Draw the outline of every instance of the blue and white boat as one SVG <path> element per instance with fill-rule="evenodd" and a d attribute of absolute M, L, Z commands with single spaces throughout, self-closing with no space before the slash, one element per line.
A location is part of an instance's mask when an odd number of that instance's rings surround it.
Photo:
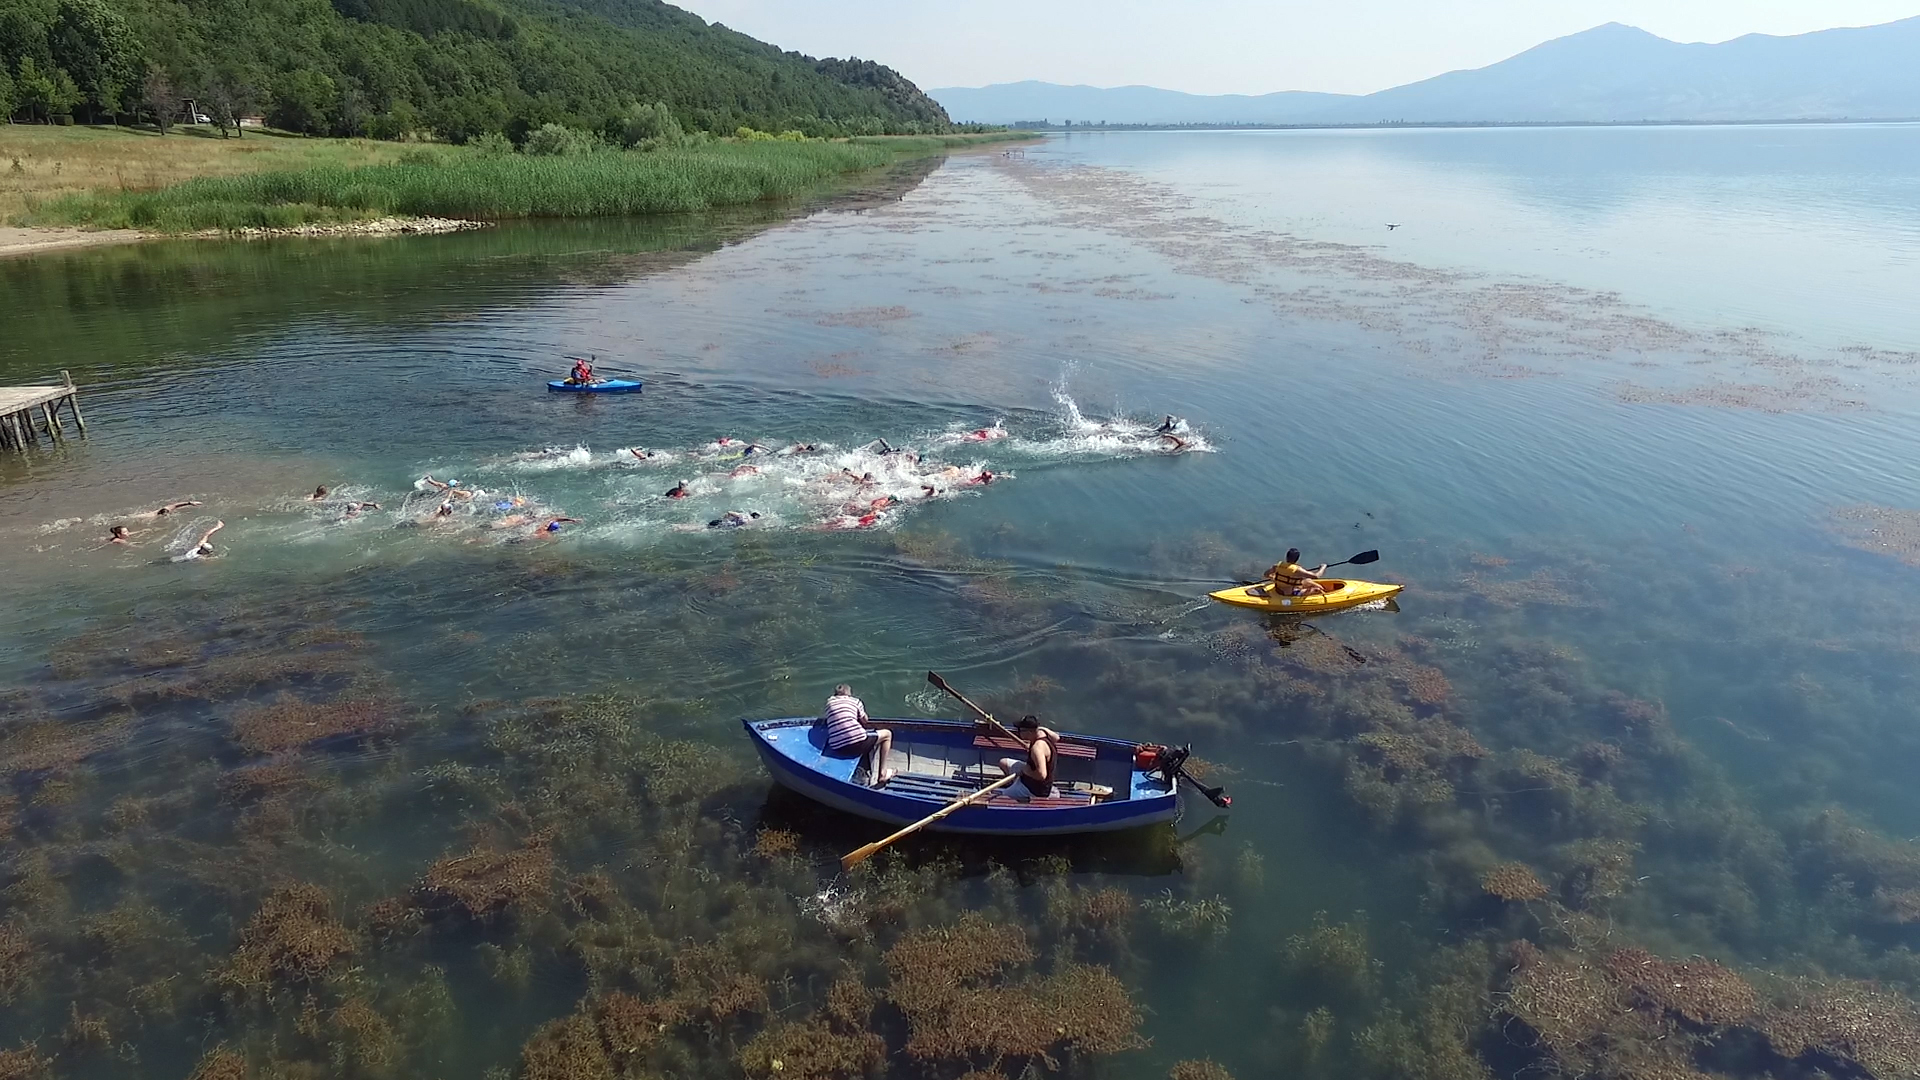
<path fill-rule="evenodd" d="M 818 802 L 861 817 L 902 825 L 921 820 L 957 798 L 1001 778 L 1000 758 L 1024 756 L 1025 746 L 1014 739 L 990 736 L 981 725 L 961 720 L 874 719 L 871 726 L 891 729 L 894 740 L 887 764 L 897 775 L 881 788 L 870 786 L 870 759 L 834 756 L 826 753 L 824 721 L 811 717 L 742 721 L 776 783 Z M 1000 792 L 957 811 L 929 828 L 955 833 L 1038 836 L 1122 830 L 1171 821 L 1179 814 L 1175 778 L 1164 771 L 1135 768 L 1136 745 L 1130 741 L 1062 733 L 1056 760 L 1054 795 L 1022 802 Z"/>

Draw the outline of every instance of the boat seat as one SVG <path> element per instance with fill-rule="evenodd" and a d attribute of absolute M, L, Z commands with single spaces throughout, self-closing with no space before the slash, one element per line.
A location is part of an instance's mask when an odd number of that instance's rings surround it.
<path fill-rule="evenodd" d="M 905 796 L 949 801 L 979 789 L 981 785 L 971 780 L 962 780 L 918 774 L 897 774 L 882 790 Z M 1089 794 L 1073 793 L 1033 799 L 1023 802 L 997 793 L 987 801 L 997 808 L 1064 808 L 1090 805 L 1093 800 Z"/>
<path fill-rule="evenodd" d="M 1019 753 L 1024 753 L 1026 745 L 1016 740 L 982 735 L 976 735 L 972 745 L 977 749 L 991 749 Z M 1097 747 L 1061 740 L 1055 744 L 1058 752 L 1063 758 L 1079 758 L 1092 759 L 1098 756 Z"/>

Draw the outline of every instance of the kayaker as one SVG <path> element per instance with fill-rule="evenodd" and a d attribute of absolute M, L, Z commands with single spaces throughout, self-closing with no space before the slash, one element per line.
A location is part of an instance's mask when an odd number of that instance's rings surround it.
<path fill-rule="evenodd" d="M 860 699 L 854 697 L 849 684 L 839 684 L 828 701 L 822 718 L 826 726 L 826 745 L 828 753 L 838 757 L 862 757 L 870 751 L 874 754 L 870 769 L 873 787 L 880 787 L 895 776 L 895 771 L 885 767 L 892 742 L 892 732 L 886 728 L 869 729 L 870 720 Z"/>
<path fill-rule="evenodd" d="M 1015 726 L 1014 732 L 1027 747 L 1025 759 L 1003 758 L 999 762 L 1004 775 L 1019 773 L 1020 778 L 1003 791 L 1019 801 L 1026 802 L 1035 797 L 1045 798 L 1052 795 L 1055 752 L 1059 737 L 1058 733 L 1041 725 L 1035 715 L 1024 716 Z"/>
<path fill-rule="evenodd" d="M 1302 553 L 1296 548 L 1289 548 L 1283 562 L 1277 563 L 1266 572 L 1264 579 L 1269 582 L 1268 593 L 1301 596 L 1325 592 L 1324 588 L 1317 579 L 1327 570 L 1329 564 L 1322 564 L 1311 571 L 1298 564 Z"/>
<path fill-rule="evenodd" d="M 589 385 L 596 381 L 592 365 L 587 358 L 576 358 L 570 375 L 566 382 L 571 385 Z"/>

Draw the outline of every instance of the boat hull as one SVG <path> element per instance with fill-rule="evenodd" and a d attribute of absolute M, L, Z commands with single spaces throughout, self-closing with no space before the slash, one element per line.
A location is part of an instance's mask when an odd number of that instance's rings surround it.
<path fill-rule="evenodd" d="M 547 382 L 550 391 L 572 393 L 612 394 L 640 392 L 643 388 L 643 382 L 636 380 L 611 379 L 588 384 L 573 384 L 560 379 Z"/>
<path fill-rule="evenodd" d="M 1321 595 L 1295 596 L 1277 596 L 1265 595 L 1265 585 L 1247 586 L 1213 592 L 1208 595 L 1214 600 L 1234 606 L 1276 613 L 1312 615 L 1344 610 L 1372 602 L 1389 599 L 1403 590 L 1403 585 L 1336 579 L 1322 579 L 1331 591 Z M 1264 590 L 1256 594 L 1255 588 Z"/>
<path fill-rule="evenodd" d="M 1110 776 L 1118 776 L 1114 763 L 1123 760 L 1131 786 L 1126 797 L 1062 807 L 1029 806 L 997 793 L 981 804 L 964 807 L 928 828 L 933 831 L 977 835 L 1038 836 L 1120 831 L 1167 822 L 1179 816 L 1177 793 L 1158 774 L 1136 773 L 1131 768 L 1132 743 L 1067 735 L 1073 743 L 1093 746 Z M 855 764 L 824 754 L 822 731 L 813 717 L 742 722 L 774 781 L 789 790 L 842 812 L 894 825 L 916 822 L 946 805 L 948 799 L 890 790 L 897 785 L 904 789 L 914 777 L 905 774 L 893 785 L 877 788 L 852 780 Z M 970 722 L 877 719 L 872 724 L 894 731 L 897 743 L 919 738 L 950 743 L 957 751 L 972 740 L 977 729 Z M 1008 751 L 989 747 L 977 752 L 985 763 Z"/>

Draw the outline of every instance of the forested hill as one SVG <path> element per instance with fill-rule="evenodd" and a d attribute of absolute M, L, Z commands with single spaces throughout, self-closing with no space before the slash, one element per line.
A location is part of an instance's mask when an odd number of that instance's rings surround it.
<path fill-rule="evenodd" d="M 208 114 L 264 114 L 274 126 L 311 133 L 395 138 L 421 132 L 460 142 L 493 130 L 514 137 L 547 123 L 606 130 L 634 106 L 664 103 L 684 127 L 729 134 L 740 126 L 821 135 L 939 132 L 950 127 L 943 109 L 897 72 L 870 61 L 812 58 L 779 49 L 657 0 L 0 0 L 0 110 L 21 121 L 89 122 L 148 115 L 193 97 Z"/>

